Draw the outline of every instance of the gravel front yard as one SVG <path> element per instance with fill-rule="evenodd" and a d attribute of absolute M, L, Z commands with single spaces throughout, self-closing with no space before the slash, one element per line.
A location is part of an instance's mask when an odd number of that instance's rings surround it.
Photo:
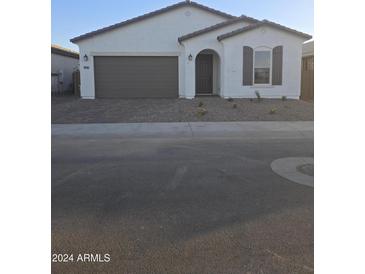
<path fill-rule="evenodd" d="M 235 99 L 231 101 L 216 97 L 202 97 L 191 100 L 183 99 L 107 99 L 85 100 L 73 97 L 52 97 L 52 123 L 106 123 L 129 122 L 176 122 L 199 121 L 313 121 L 313 103 L 298 100 L 264 99 L 260 102 L 255 99 Z"/>

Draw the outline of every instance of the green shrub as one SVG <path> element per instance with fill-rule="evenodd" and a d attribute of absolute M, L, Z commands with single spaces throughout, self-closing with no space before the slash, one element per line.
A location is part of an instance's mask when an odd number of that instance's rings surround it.
<path fill-rule="evenodd" d="M 269 113 L 271 114 L 275 114 L 277 112 L 277 108 L 272 108 Z"/>
<path fill-rule="evenodd" d="M 226 100 L 229 102 L 233 102 L 234 100 L 234 99 L 230 97 Z"/>
<path fill-rule="evenodd" d="M 204 104 L 201 100 L 198 105 L 198 107 L 202 107 Z"/>
<path fill-rule="evenodd" d="M 234 103 L 232 106 L 235 110 L 237 108 L 237 104 Z"/>
<path fill-rule="evenodd" d="M 207 110 L 206 109 L 202 107 L 198 107 L 197 114 L 199 116 L 204 116 L 207 112 Z"/>
<path fill-rule="evenodd" d="M 281 97 L 282 101 L 286 101 L 287 99 L 287 97 L 285 96 L 283 96 Z"/>

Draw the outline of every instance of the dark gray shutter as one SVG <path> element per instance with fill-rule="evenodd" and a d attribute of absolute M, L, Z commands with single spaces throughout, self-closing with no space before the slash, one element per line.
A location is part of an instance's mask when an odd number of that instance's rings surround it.
<path fill-rule="evenodd" d="M 245 86 L 254 84 L 253 83 L 253 50 L 251 47 L 245 46 L 243 48 L 243 85 Z"/>
<path fill-rule="evenodd" d="M 283 53 L 283 46 L 278 46 L 273 49 L 272 66 L 272 85 L 282 85 L 282 81 Z"/>

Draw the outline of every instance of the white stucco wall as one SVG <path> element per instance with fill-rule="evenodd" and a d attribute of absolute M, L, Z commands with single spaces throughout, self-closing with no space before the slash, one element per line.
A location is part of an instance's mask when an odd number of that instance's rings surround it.
<path fill-rule="evenodd" d="M 72 90 L 72 82 L 73 84 L 72 75 L 74 69 L 78 68 L 79 60 L 74 58 L 64 56 L 57 54 L 51 53 L 51 72 L 54 73 L 59 73 L 60 70 L 64 71 L 63 72 L 63 83 L 64 91 L 67 91 Z"/>
<path fill-rule="evenodd" d="M 221 41 L 224 49 L 223 78 L 224 76 L 223 97 L 244 98 L 248 98 L 255 97 L 255 90 L 259 91 L 262 97 L 271 98 L 280 98 L 283 96 L 294 99 L 299 99 L 300 93 L 301 69 L 302 45 L 305 39 L 295 35 L 268 26 L 265 26 L 225 39 Z M 243 46 L 249 46 L 254 49 L 260 47 L 267 47 L 272 48 L 283 45 L 283 62 L 282 85 L 275 86 L 269 85 L 242 86 L 243 70 Z"/>
<path fill-rule="evenodd" d="M 215 84 L 219 83 L 219 87 L 215 87 L 214 93 L 222 95 L 222 89 L 224 81 L 222 71 L 223 65 L 225 61 L 224 58 L 223 44 L 217 40 L 217 36 L 222 34 L 227 33 L 236 29 L 244 27 L 249 24 L 245 22 L 239 22 L 234 24 L 191 38 L 182 42 L 184 49 L 185 59 L 184 57 L 185 79 L 185 98 L 194 98 L 196 93 L 195 88 L 195 60 L 197 55 L 201 52 L 206 49 L 214 50 L 219 57 L 219 63 L 220 65 L 219 74 L 217 77 L 221 78 Z M 193 60 L 189 62 L 188 57 L 190 54 L 193 56 Z M 217 62 L 216 57 L 212 60 Z"/>
<path fill-rule="evenodd" d="M 213 53 L 213 89 L 212 93 L 216 95 L 219 95 L 220 93 L 220 72 L 220 60 L 219 56 L 215 53 L 214 55 Z"/>
<path fill-rule="evenodd" d="M 81 94 L 82 98 L 94 98 L 95 96 L 93 56 L 104 55 L 135 56 L 141 55 L 146 56 L 178 56 L 179 60 L 179 93 L 180 97 L 185 97 L 185 67 L 186 58 L 183 46 L 178 43 L 178 37 L 183 35 L 228 20 L 225 18 L 194 7 L 182 7 L 175 10 L 138 22 L 77 42 L 80 52 L 81 60 L 80 64 L 81 84 Z M 85 63 L 82 57 L 86 54 L 89 56 L 89 60 Z"/>

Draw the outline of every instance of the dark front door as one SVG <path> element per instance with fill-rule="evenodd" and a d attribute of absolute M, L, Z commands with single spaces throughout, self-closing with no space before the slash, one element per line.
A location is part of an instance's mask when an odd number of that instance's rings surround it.
<path fill-rule="evenodd" d="M 199 54 L 196 59 L 196 93 L 199 94 L 212 94 L 213 86 L 213 56 L 210 54 Z"/>

